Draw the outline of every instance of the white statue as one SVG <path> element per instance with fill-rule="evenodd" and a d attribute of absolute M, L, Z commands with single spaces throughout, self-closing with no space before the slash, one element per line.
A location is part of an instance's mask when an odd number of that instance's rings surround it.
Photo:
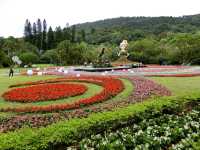
<path fill-rule="evenodd" d="M 122 55 L 122 54 L 127 56 L 127 58 L 129 54 L 126 50 L 127 46 L 128 48 L 128 44 L 127 40 L 123 40 L 120 44 L 120 46 L 119 46 L 121 50 L 120 51 L 118 55 L 118 56 Z"/>
<path fill-rule="evenodd" d="M 12 59 L 13 62 L 19 65 L 23 64 L 22 63 L 22 62 L 19 58 L 18 56 L 13 56 Z"/>

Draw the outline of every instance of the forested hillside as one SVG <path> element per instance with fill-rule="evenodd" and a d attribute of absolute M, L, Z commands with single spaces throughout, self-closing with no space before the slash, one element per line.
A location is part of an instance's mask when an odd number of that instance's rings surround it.
<path fill-rule="evenodd" d="M 93 43 L 97 44 L 108 41 L 112 43 L 119 43 L 119 42 L 122 38 L 130 40 L 136 40 L 145 37 L 149 36 L 156 35 L 156 36 L 164 32 L 183 33 L 193 33 L 199 30 L 200 28 L 200 15 L 191 15 L 193 16 L 171 17 L 124 17 L 109 19 L 88 23 L 78 24 L 77 27 L 78 30 L 85 30 L 88 36 L 87 41 Z"/>
<path fill-rule="evenodd" d="M 193 16 L 171 17 L 124 17 L 102 20 L 94 22 L 74 25 L 71 26 L 67 25 L 63 28 L 59 26 L 54 29 L 48 23 L 48 21 L 39 19 L 31 23 L 28 19 L 25 21 L 24 32 L 24 36 L 20 38 L 9 37 L 9 38 L 0 37 L 0 66 L 8 66 L 12 63 L 11 58 L 15 55 L 19 56 L 22 61 L 22 65 L 36 63 L 53 63 L 59 65 L 69 65 L 82 64 L 85 62 L 90 62 L 95 60 L 103 47 L 106 49 L 106 56 L 109 60 L 113 61 L 118 59 L 119 46 L 120 42 L 124 39 L 128 40 L 129 45 L 128 50 L 130 54 L 128 59 L 130 60 L 142 62 L 146 64 L 150 63 L 171 64 L 200 64 L 200 15 L 191 15 Z"/>
<path fill-rule="evenodd" d="M 171 28 L 171 31 L 177 31 L 175 30 L 178 26 L 179 27 L 182 25 L 190 26 L 191 27 L 193 26 L 194 28 L 199 26 L 200 24 L 200 16 L 199 14 L 197 15 L 186 16 L 178 17 L 122 17 L 110 19 L 107 19 L 94 22 L 89 22 L 81 24 L 77 24 L 77 27 L 82 29 L 99 28 L 97 29 L 108 28 L 116 28 L 114 27 L 121 28 L 126 28 L 124 27 L 131 28 L 140 29 L 144 30 L 148 30 L 151 28 L 155 29 L 156 28 L 163 24 L 168 26 L 168 32 Z M 183 30 L 183 32 L 187 31 L 188 30 Z"/>

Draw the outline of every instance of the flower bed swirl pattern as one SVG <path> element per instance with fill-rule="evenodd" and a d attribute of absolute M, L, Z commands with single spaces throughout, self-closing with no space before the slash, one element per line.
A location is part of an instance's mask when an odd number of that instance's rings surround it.
<path fill-rule="evenodd" d="M 68 97 L 73 96 L 75 96 L 83 94 L 87 89 L 87 87 L 83 85 L 75 84 L 43 84 L 39 85 L 35 85 L 21 88 L 16 88 L 9 91 L 3 94 L 4 99 L 8 101 L 25 102 L 30 102 L 43 101 L 54 100 Z"/>
<path fill-rule="evenodd" d="M 137 77 L 128 78 L 128 80 L 136 87 L 130 96 L 125 99 L 122 99 L 118 101 L 113 101 L 109 103 L 109 101 L 107 101 L 97 106 L 97 105 L 86 106 L 86 107 L 73 110 L 63 113 L 55 113 L 50 116 L 48 115 L 19 115 L 8 119 L 3 121 L 0 125 L 0 132 L 5 132 L 10 130 L 14 130 L 23 126 L 23 124 L 29 124 L 31 128 L 32 127 L 36 127 L 45 126 L 51 124 L 51 123 L 59 121 L 61 118 L 68 119 L 76 117 L 80 118 L 85 117 L 92 113 L 109 111 L 114 109 L 118 107 L 125 107 L 129 105 L 130 104 L 140 102 L 146 100 L 153 94 L 153 95 L 162 96 L 170 96 L 171 92 L 165 87 L 153 81 L 149 80 L 145 78 Z M 40 81 L 40 83 L 42 82 L 44 81 Z M 18 86 L 20 85 L 16 85 L 14 86 Z"/>
<path fill-rule="evenodd" d="M 30 85 L 34 85 L 50 83 L 66 82 L 71 81 L 75 81 L 93 83 L 102 86 L 104 89 L 99 93 L 89 98 L 81 99 L 80 100 L 73 103 L 55 104 L 44 106 L 28 106 L 12 108 L 2 108 L 1 111 L 22 112 L 47 112 L 63 110 L 67 110 L 71 109 L 80 108 L 81 106 L 88 105 L 106 100 L 116 95 L 121 92 L 124 88 L 122 81 L 116 78 L 110 77 L 85 76 L 81 77 L 73 77 L 72 75 L 72 77 L 56 79 L 52 80 L 43 81 L 35 82 L 31 82 L 23 84 L 14 85 L 11 87 L 23 86 Z"/>

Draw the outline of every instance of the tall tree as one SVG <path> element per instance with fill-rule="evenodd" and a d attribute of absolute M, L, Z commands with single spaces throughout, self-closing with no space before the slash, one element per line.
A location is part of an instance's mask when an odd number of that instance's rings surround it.
<path fill-rule="evenodd" d="M 32 28 L 32 26 L 30 22 L 28 24 L 28 42 L 32 43 L 33 41 Z"/>
<path fill-rule="evenodd" d="M 35 21 L 33 24 L 33 30 L 32 28 L 33 32 L 32 30 L 33 34 L 32 32 L 33 36 L 33 38 L 32 42 L 33 40 L 33 45 L 37 46 L 37 29 Z"/>
<path fill-rule="evenodd" d="M 57 43 L 57 44 L 61 42 L 62 40 L 63 42 L 63 34 L 62 30 L 60 26 L 58 26 L 57 28 L 56 26 L 55 33 L 55 39 Z"/>
<path fill-rule="evenodd" d="M 97 31 L 96 30 L 95 28 L 91 28 L 91 29 L 90 33 L 93 34 Z"/>
<path fill-rule="evenodd" d="M 43 21 L 43 26 L 42 39 L 42 49 L 45 50 L 47 49 L 47 24 L 45 18 Z"/>
<path fill-rule="evenodd" d="M 26 42 L 28 39 L 28 25 L 29 21 L 30 20 L 26 19 L 24 27 L 24 36 Z"/>
<path fill-rule="evenodd" d="M 42 50 L 42 26 L 41 21 L 39 18 L 37 21 L 37 46 L 39 50 Z"/>
<path fill-rule="evenodd" d="M 71 42 L 74 43 L 76 40 L 76 26 L 74 24 L 72 27 L 72 31 L 71 36 L 72 34 L 71 38 Z"/>
<path fill-rule="evenodd" d="M 86 34 L 84 29 L 82 29 L 81 32 L 81 37 L 82 41 L 85 41 L 86 39 Z"/>
<path fill-rule="evenodd" d="M 69 26 L 66 26 L 63 30 L 63 39 L 66 40 L 71 40 L 71 31 Z"/>
<path fill-rule="evenodd" d="M 47 35 L 47 48 L 50 49 L 55 48 L 55 44 L 54 33 L 51 26 L 50 25 Z"/>
<path fill-rule="evenodd" d="M 25 22 L 24 33 L 24 37 L 25 41 L 32 42 L 32 28 L 31 24 L 27 18 Z"/>

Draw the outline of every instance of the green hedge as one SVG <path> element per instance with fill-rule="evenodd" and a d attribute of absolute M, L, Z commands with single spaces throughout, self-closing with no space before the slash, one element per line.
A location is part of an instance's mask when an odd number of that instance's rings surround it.
<path fill-rule="evenodd" d="M 0 150 L 7 149 L 18 149 L 22 150 L 49 149 L 54 146 L 60 144 L 65 144 L 67 145 L 74 142 L 75 140 L 91 134 L 95 132 L 104 130 L 111 126 L 125 123 L 135 116 L 136 116 L 150 109 L 154 109 L 159 110 L 165 107 L 174 107 L 178 104 L 184 104 L 184 103 L 196 100 L 200 100 L 200 93 L 192 93 L 188 96 L 170 97 L 155 98 L 141 103 L 133 104 L 125 108 L 119 108 L 113 111 L 100 113 L 92 114 L 87 118 L 80 119 L 78 118 L 67 121 L 62 121 L 55 124 L 50 125 L 47 127 L 43 127 L 38 129 L 28 128 L 24 128 L 17 131 L 13 132 L 4 133 L 0 134 Z"/>
<path fill-rule="evenodd" d="M 200 150 L 200 139 L 197 141 L 192 143 L 192 148 L 195 150 Z"/>

